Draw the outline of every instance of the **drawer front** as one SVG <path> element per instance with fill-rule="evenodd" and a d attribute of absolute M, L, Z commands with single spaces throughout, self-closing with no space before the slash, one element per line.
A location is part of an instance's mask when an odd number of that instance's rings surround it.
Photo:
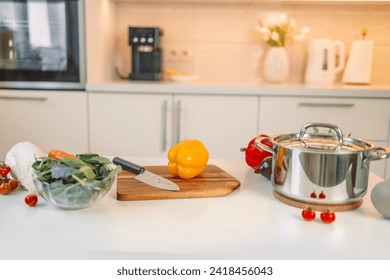
<path fill-rule="evenodd" d="M 369 99 L 333 98 L 314 98 L 280 97 L 261 97 L 258 128 L 259 133 L 266 133 L 272 135 L 284 133 L 298 132 L 305 123 L 314 122 L 325 122 L 334 124 L 340 127 L 345 135 L 351 134 L 352 137 L 375 141 L 387 141 L 389 133 L 390 115 L 390 100 Z"/>
<path fill-rule="evenodd" d="M 166 156 L 166 139 L 169 135 L 169 127 L 170 119 L 168 115 L 172 98 L 170 95 L 122 94 L 107 92 L 109 93 L 89 93 L 89 119 L 90 151 L 92 152 L 106 155 L 137 156 L 147 157 Z"/>
<path fill-rule="evenodd" d="M 29 141 L 41 148 L 44 152 L 58 148 L 65 150 L 71 153 L 82 153 L 88 151 L 87 97 L 85 92 L 71 91 L 50 91 L 8 90 L 0 90 L 0 118 L 3 119 L 0 146 L 0 159 L 4 159 L 6 154 L 10 148 L 18 142 Z"/>

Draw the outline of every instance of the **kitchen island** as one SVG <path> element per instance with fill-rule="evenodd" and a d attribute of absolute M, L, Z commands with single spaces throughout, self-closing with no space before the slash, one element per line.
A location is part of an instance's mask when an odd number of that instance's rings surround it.
<path fill-rule="evenodd" d="M 314 221 L 308 222 L 302 219 L 301 210 L 278 201 L 273 195 L 271 183 L 248 167 L 244 160 L 225 160 L 210 159 L 209 164 L 215 164 L 236 178 L 241 182 L 241 187 L 224 197 L 138 201 L 117 201 L 116 196 L 116 183 L 104 199 L 89 208 L 80 210 L 60 210 L 48 204 L 41 197 L 36 207 L 29 207 L 24 204 L 25 191 L 19 190 L 0 197 L 0 222 L 1 228 L 0 259 L 6 260 L 31 259 L 93 259 L 145 259 L 192 259 L 196 260 L 209 259 L 309 259 L 313 260 L 330 259 L 390 259 L 390 220 L 382 217 L 371 204 L 370 195 L 372 186 L 383 179 L 371 172 L 369 188 L 362 205 L 356 210 L 336 213 L 336 221 L 331 224 L 324 224 L 319 218 L 319 213 Z M 167 160 L 163 158 L 126 158 L 141 165 L 164 165 Z"/>

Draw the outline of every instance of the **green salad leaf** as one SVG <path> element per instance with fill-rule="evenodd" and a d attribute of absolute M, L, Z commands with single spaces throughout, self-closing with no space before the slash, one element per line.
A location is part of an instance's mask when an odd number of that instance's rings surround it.
<path fill-rule="evenodd" d="M 121 167 L 119 166 L 113 169 L 110 168 L 111 161 L 107 158 L 99 156 L 98 154 L 87 153 L 85 154 L 79 154 L 74 158 L 69 158 L 55 159 L 45 156 L 37 159 L 32 165 L 32 167 L 39 181 L 50 183 L 61 181 L 61 184 L 74 184 L 82 182 L 87 182 L 100 181 L 109 177 L 113 177 L 122 171 Z"/>

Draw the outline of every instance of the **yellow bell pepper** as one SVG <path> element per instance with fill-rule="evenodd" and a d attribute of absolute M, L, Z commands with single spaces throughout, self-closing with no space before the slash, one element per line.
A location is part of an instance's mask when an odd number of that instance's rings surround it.
<path fill-rule="evenodd" d="M 184 140 L 170 148 L 168 155 L 168 171 L 174 176 L 178 176 L 183 179 L 190 179 L 195 177 L 203 172 L 206 168 L 209 157 L 209 154 L 207 149 L 201 141 L 197 140 Z"/>

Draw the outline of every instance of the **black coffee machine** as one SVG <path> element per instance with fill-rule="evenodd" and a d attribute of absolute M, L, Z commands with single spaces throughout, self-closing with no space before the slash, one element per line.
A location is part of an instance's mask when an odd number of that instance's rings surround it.
<path fill-rule="evenodd" d="M 155 81 L 162 80 L 162 51 L 160 47 L 160 36 L 163 34 L 159 27 L 129 27 L 129 44 L 132 48 L 132 71 L 129 77 L 132 80 L 142 80 Z"/>

